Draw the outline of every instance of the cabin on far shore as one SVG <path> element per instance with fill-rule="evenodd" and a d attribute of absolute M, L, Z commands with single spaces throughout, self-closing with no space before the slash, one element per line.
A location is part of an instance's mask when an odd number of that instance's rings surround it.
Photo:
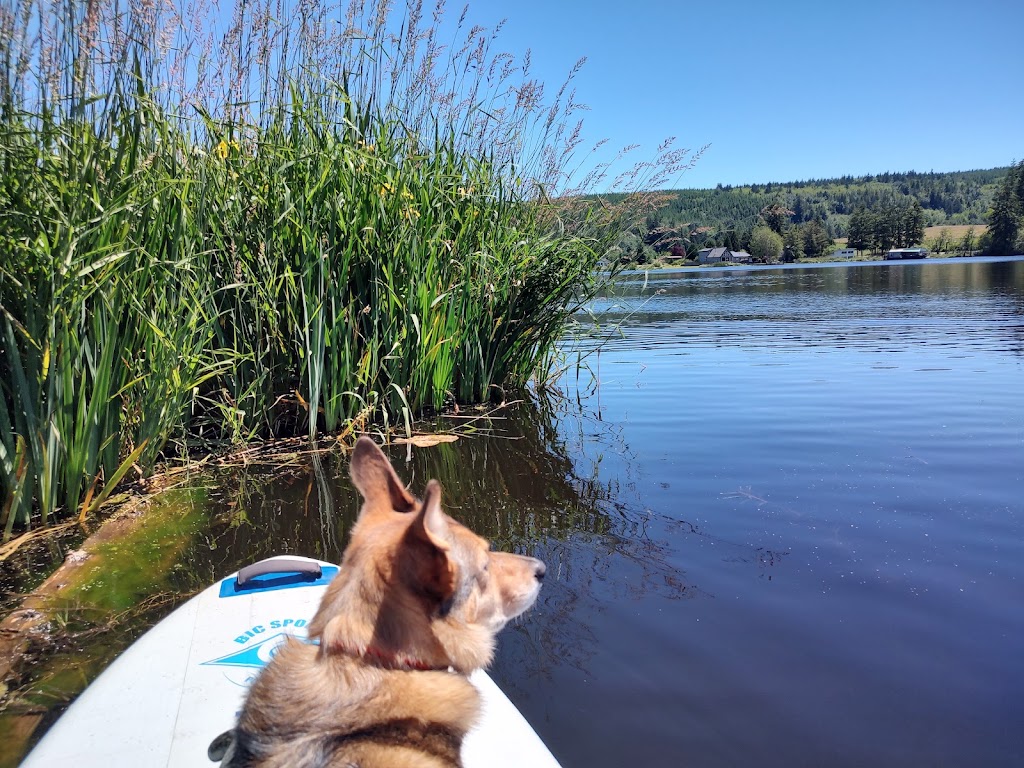
<path fill-rule="evenodd" d="M 855 249 L 849 248 L 842 248 L 836 250 L 832 252 L 831 256 L 837 258 L 853 258 L 857 255 Z"/>
<path fill-rule="evenodd" d="M 926 248 L 920 247 L 914 247 L 912 248 L 898 248 L 890 249 L 885 255 L 885 260 L 918 259 L 922 259 L 927 257 L 929 252 Z"/>
<path fill-rule="evenodd" d="M 697 256 L 699 264 L 708 264 L 728 262 L 731 263 L 751 263 L 752 259 L 751 255 L 744 251 L 731 251 L 727 248 L 723 247 L 707 248 L 699 250 Z"/>

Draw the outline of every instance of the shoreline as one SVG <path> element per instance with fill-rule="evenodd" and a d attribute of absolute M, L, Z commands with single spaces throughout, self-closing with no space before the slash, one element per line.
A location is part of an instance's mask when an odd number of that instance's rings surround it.
<path fill-rule="evenodd" d="M 745 264 L 723 263 L 704 265 L 692 264 L 678 265 L 638 266 L 622 269 L 618 275 L 638 275 L 656 273 L 703 272 L 707 271 L 785 269 L 816 267 L 848 267 L 877 264 L 898 265 L 910 265 L 926 263 L 961 263 L 965 262 L 982 263 L 1019 260 L 1024 259 L 1024 254 L 996 256 L 989 255 L 928 257 L 920 259 L 887 260 L 882 256 L 852 260 L 846 259 L 803 259 L 791 262 Z"/>

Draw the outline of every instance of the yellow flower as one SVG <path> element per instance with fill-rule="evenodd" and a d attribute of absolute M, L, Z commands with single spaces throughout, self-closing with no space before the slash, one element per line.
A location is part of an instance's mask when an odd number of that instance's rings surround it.
<path fill-rule="evenodd" d="M 405 208 L 403 211 L 403 215 L 405 219 L 410 221 L 414 219 L 417 219 L 421 216 L 418 210 L 410 208 Z"/>
<path fill-rule="evenodd" d="M 216 155 L 222 160 L 227 158 L 233 149 L 236 154 L 240 152 L 240 143 L 236 140 L 229 141 L 230 143 L 222 139 L 215 148 Z"/>
<path fill-rule="evenodd" d="M 394 187 L 390 184 L 386 183 L 381 186 L 380 190 L 381 196 L 387 195 L 391 195 L 394 191 Z"/>
<path fill-rule="evenodd" d="M 402 189 L 401 196 L 406 199 L 411 200 L 415 197 L 406 189 Z"/>

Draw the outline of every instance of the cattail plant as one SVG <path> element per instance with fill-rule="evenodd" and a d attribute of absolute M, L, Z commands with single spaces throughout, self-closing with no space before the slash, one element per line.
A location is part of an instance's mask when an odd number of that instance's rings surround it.
<path fill-rule="evenodd" d="M 582 152 L 572 77 L 552 95 L 531 75 L 529 61 L 497 49 L 498 31 L 468 25 L 465 12 L 442 41 L 442 3 L 429 10 L 416 0 L 396 9 L 388 0 L 356 0 L 341 7 L 328 0 L 239 0 L 229 12 L 209 0 L 9 0 L 0 11 L 0 164 L 0 524 L 9 538 L 14 527 L 94 511 L 123 477 L 151 471 L 155 461 L 271 436 L 336 432 L 357 414 L 394 425 L 455 402 L 483 401 L 499 390 L 545 379 L 556 344 L 575 311 L 594 293 L 600 260 L 618 232 L 652 202 L 644 193 L 694 159 L 666 143 L 655 158 L 616 180 L 605 178 L 611 163 L 598 164 L 581 180 L 577 171 L 597 156 Z M 593 190 L 635 191 L 611 205 Z"/>

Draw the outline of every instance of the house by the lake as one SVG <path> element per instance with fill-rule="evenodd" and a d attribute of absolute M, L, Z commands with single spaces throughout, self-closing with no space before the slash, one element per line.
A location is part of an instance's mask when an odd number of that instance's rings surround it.
<path fill-rule="evenodd" d="M 926 258 L 929 252 L 926 248 L 920 247 L 912 248 L 895 248 L 886 252 L 885 259 L 889 260 L 912 259 L 919 259 Z"/>
<path fill-rule="evenodd" d="M 744 251 L 731 251 L 727 248 L 723 247 L 705 248 L 698 251 L 698 262 L 702 264 L 708 264 L 728 262 L 731 263 L 751 263 L 752 261 L 750 254 Z"/>
<path fill-rule="evenodd" d="M 843 249 L 838 249 L 832 252 L 832 256 L 836 258 L 854 258 L 856 255 L 856 250 L 851 248 L 841 248 Z"/>

